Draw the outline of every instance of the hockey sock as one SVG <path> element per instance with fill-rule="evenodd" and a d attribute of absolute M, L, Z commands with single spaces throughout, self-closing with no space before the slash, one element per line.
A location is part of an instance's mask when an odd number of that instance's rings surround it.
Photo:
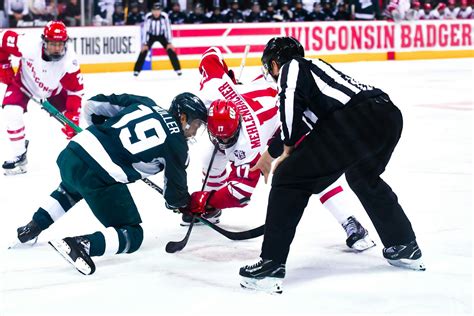
<path fill-rule="evenodd" d="M 350 203 L 347 199 L 346 193 L 343 190 L 341 186 L 331 186 L 324 191 L 319 194 L 318 195 L 322 204 L 336 219 L 341 225 L 346 221 L 348 217 L 353 215 L 347 211 L 352 208 L 351 207 Z"/>
<path fill-rule="evenodd" d="M 24 153 L 26 149 L 25 144 L 25 127 L 23 119 L 23 108 L 19 106 L 11 105 L 5 105 L 4 108 L 4 113 L 7 129 L 7 133 L 11 143 L 12 153 L 14 157 L 18 156 Z"/>

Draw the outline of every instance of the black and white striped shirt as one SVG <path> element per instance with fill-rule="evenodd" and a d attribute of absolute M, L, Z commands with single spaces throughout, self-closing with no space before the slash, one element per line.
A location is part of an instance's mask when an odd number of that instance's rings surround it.
<path fill-rule="evenodd" d="M 360 83 L 339 71 L 320 59 L 312 60 L 298 57 L 287 63 L 281 68 L 278 80 L 279 89 L 280 111 L 282 126 L 282 134 L 285 146 L 293 146 L 305 134 L 313 128 L 317 120 L 325 117 L 337 110 L 360 102 L 368 98 L 385 93 L 379 89 Z"/>
<path fill-rule="evenodd" d="M 157 36 L 164 36 L 170 44 L 172 39 L 171 25 L 167 13 L 161 12 L 159 18 L 155 18 L 150 11 L 145 17 L 145 21 L 143 22 L 142 33 L 142 43 L 145 44 L 149 41 L 150 35 Z"/>

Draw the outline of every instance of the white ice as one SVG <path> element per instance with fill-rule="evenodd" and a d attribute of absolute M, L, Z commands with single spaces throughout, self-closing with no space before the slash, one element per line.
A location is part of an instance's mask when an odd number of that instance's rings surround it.
<path fill-rule="evenodd" d="M 164 249 L 168 240 L 181 240 L 187 229 L 179 226 L 180 216 L 164 208 L 164 198 L 141 182 L 129 185 L 142 216 L 145 236 L 141 249 L 134 254 L 95 258 L 97 270 L 92 276 L 82 276 L 46 244 L 48 240 L 97 231 L 101 227 L 84 202 L 77 205 L 66 216 L 40 235 L 39 244 L 35 247 L 10 250 L 4 250 L 16 237 L 16 228 L 27 223 L 42 201 L 56 188 L 60 181 L 55 159 L 66 143 L 58 123 L 31 102 L 25 118 L 30 142 L 28 173 L 12 177 L 0 176 L 0 267 L 0 315 L 160 315 L 175 314 L 212 315 L 270 315 L 381 314 L 472 315 L 472 310 L 473 112 L 473 59 L 344 63 L 335 66 L 362 82 L 372 84 L 386 91 L 404 115 L 404 132 L 383 177 L 393 188 L 412 223 L 427 267 L 425 272 L 408 271 L 390 266 L 382 257 L 382 245 L 366 213 L 352 193 L 354 215 L 367 227 L 378 246 L 362 253 L 354 253 L 345 247 L 345 232 L 315 198 L 311 200 L 301 221 L 289 257 L 283 295 L 271 295 L 240 289 L 238 271 L 242 265 L 255 262 L 259 255 L 262 238 L 248 241 L 232 242 L 207 227 L 195 227 L 187 246 L 181 253 L 167 254 Z M 152 97 L 161 107 L 168 107 L 174 95 L 184 91 L 197 91 L 199 80 L 198 70 L 185 70 L 181 78 L 171 71 L 142 72 L 138 78 L 133 78 L 131 73 L 85 74 L 86 98 L 100 93 L 132 93 Z M 220 226 L 233 231 L 247 230 L 264 223 L 269 186 L 261 182 L 247 208 L 224 210 Z M 190 148 L 192 160 L 188 173 L 190 190 L 200 190 L 200 157 L 199 142 Z M 0 161 L 8 157 L 7 135 L 2 127 L 0 134 Z M 246 67 L 242 76 L 244 81 L 250 79 L 260 70 L 256 67 Z M 162 186 L 162 178 L 158 175 L 151 179 Z M 207 135 L 203 133 L 200 137 L 202 143 Z M 5 85 L 0 85 L 1 96 Z"/>

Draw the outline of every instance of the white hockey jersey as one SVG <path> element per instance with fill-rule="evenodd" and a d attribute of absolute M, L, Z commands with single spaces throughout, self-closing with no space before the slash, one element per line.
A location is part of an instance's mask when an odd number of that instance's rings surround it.
<path fill-rule="evenodd" d="M 263 76 L 259 76 L 249 84 L 241 85 L 237 85 L 229 76 L 227 66 L 223 60 L 222 55 L 219 49 L 215 47 L 212 47 L 204 53 L 200 63 L 199 69 L 202 75 L 201 85 L 200 89 L 199 96 L 206 106 L 208 108 L 213 101 L 220 99 L 225 99 L 233 101 L 236 105 L 242 118 L 242 123 L 238 141 L 230 148 L 226 149 L 226 154 L 229 160 L 234 162 L 235 165 L 239 165 L 249 163 L 265 150 L 268 142 L 279 127 L 278 105 L 276 103 L 277 90 L 275 85 L 265 80 Z"/>
<path fill-rule="evenodd" d="M 73 95 L 80 98 L 83 93 L 83 80 L 76 54 L 72 48 L 67 48 L 64 57 L 57 61 L 45 61 L 42 56 L 43 52 L 41 39 L 33 39 L 23 35 L 19 35 L 12 31 L 0 32 L 0 49 L 3 53 L 7 52 L 15 56 L 20 57 L 19 72 L 22 84 L 35 98 L 45 99 L 58 94 L 63 88 L 67 90 L 68 95 Z"/>
<path fill-rule="evenodd" d="M 203 54 L 199 67 L 202 77 L 199 96 L 208 108 L 213 101 L 220 99 L 231 100 L 237 107 L 242 118 L 238 140 L 233 146 L 217 153 L 206 184 L 205 191 L 215 191 L 209 202 L 213 207 L 222 209 L 232 207 L 242 207 L 247 204 L 260 177 L 260 170 L 249 171 L 257 162 L 261 155 L 266 149 L 268 143 L 280 126 L 277 98 L 277 89 L 274 84 L 266 81 L 263 76 L 259 76 L 249 84 L 237 85 L 229 75 L 229 70 L 218 48 L 212 47 Z M 226 167 L 230 161 L 230 172 L 227 176 Z M 204 163 L 207 168 L 210 160 L 210 155 Z M 211 147 L 208 152 L 213 152 Z"/>

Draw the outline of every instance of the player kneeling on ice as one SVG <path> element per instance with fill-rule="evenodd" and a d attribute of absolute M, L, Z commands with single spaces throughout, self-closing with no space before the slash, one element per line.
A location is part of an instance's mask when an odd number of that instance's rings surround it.
<path fill-rule="evenodd" d="M 273 135 L 278 134 L 280 124 L 277 103 L 277 90 L 274 84 L 268 81 L 261 75 L 247 84 L 237 84 L 233 74 L 228 68 L 219 48 L 212 47 L 203 54 L 199 68 L 202 75 L 200 97 L 208 107 L 208 130 L 210 139 L 208 153 L 203 162 L 203 173 L 206 174 L 214 145 L 219 147 L 214 159 L 204 190 L 192 193 L 192 212 L 200 213 L 208 220 L 218 224 L 222 209 L 247 206 L 261 175 L 260 171 L 254 168 L 261 155 L 271 160 L 278 157 L 283 150 L 283 142 Z M 360 251 L 366 250 L 376 244 L 369 238 L 367 231 L 348 210 L 352 207 L 342 187 L 336 182 L 318 195 L 323 206 L 330 211 L 346 231 L 348 247 Z M 182 225 L 189 225 L 192 216 L 184 212 Z M 230 172 L 227 176 L 227 164 L 230 164 Z M 270 145 L 268 152 L 266 151 L 269 141 Z"/>
<path fill-rule="evenodd" d="M 200 99 L 191 93 L 182 93 L 175 97 L 168 112 L 156 105 L 154 101 L 146 97 L 126 94 L 105 96 L 98 95 L 89 100 L 85 108 L 85 117 L 90 126 L 72 139 L 57 159 L 61 177 L 61 183 L 44 204 L 34 213 L 32 221 L 26 225 L 17 229 L 19 241 L 23 243 L 34 239 L 42 232 L 64 215 L 78 202 L 83 199 L 87 202 L 93 213 L 106 228 L 92 234 L 65 238 L 61 240 L 49 241 L 51 245 L 83 274 L 92 274 L 96 269 L 91 257 L 107 254 L 132 253 L 140 247 L 143 239 L 140 215 L 126 184 L 145 178 L 163 171 L 166 185 L 163 193 L 166 204 L 169 209 L 186 208 L 190 198 L 188 191 L 186 169 L 189 160 L 187 140 L 195 136 L 199 127 L 207 121 L 206 108 Z"/>
<path fill-rule="evenodd" d="M 274 166 L 274 173 L 268 203 L 264 237 L 260 259 L 257 263 L 242 267 L 239 273 L 242 277 L 241 286 L 248 288 L 280 293 L 282 281 L 285 276 L 285 266 L 297 226 L 312 194 L 320 193 L 343 174 L 352 190 L 360 200 L 377 231 L 384 246 L 383 255 L 391 265 L 417 270 L 425 270 L 420 249 L 410 222 L 398 202 L 397 197 L 388 184 L 381 177 L 400 138 L 403 124 L 401 112 L 382 90 L 359 82 L 337 70 L 322 60 L 304 58 L 304 49 L 296 39 L 289 37 L 275 37 L 268 42 L 262 56 L 262 63 L 268 73 L 279 85 L 280 110 L 284 150 Z M 271 161 L 266 161 L 262 158 L 257 165 L 265 174 L 271 169 Z M 312 128 L 308 134 L 307 125 Z M 301 142 L 302 135 L 307 135 Z"/>
<path fill-rule="evenodd" d="M 51 21 L 44 27 L 41 39 L 32 39 L 18 34 L 11 30 L 0 32 L 0 83 L 5 83 L 7 87 L 2 104 L 8 136 L 10 140 L 13 157 L 2 164 L 5 175 L 14 175 L 26 172 L 28 141 L 25 137 L 25 126 L 22 115 L 26 111 L 29 97 L 20 90 L 24 89 L 36 99 L 46 99 L 69 119 L 79 126 L 79 114 L 83 90 L 83 81 L 76 55 L 73 49 L 68 49 L 68 36 L 66 27 L 61 21 Z M 10 60 L 11 55 L 21 58 L 18 71 L 15 76 Z M 67 126 L 62 129 L 68 139 L 72 138 L 76 134 L 71 127 Z"/>

